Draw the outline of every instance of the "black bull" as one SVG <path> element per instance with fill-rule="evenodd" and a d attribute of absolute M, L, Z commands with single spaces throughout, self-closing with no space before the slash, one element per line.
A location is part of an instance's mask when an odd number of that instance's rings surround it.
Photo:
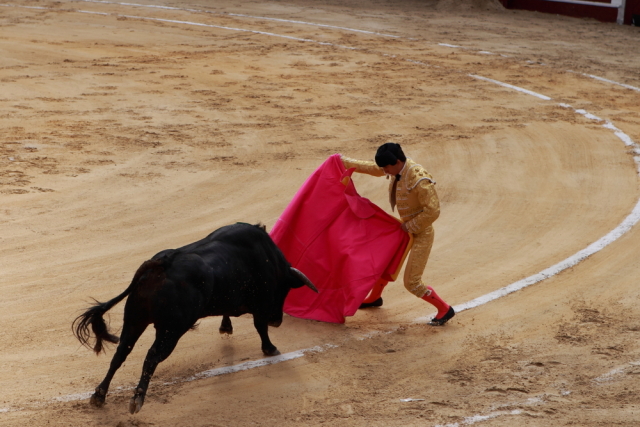
<path fill-rule="evenodd" d="M 290 289 L 306 285 L 317 291 L 311 282 L 298 270 L 293 269 L 262 226 L 238 223 L 218 229 L 205 238 L 181 248 L 162 251 L 140 266 L 128 288 L 124 292 L 107 302 L 97 303 L 73 321 L 73 332 L 80 342 L 89 347 L 90 327 L 95 335 L 94 351 L 98 354 L 103 350 L 103 341 L 119 343 L 106 376 L 90 399 L 94 406 L 103 406 L 112 377 L 125 360 L 148 325 L 155 324 L 156 338 L 145 359 L 140 380 L 128 408 L 132 414 L 138 412 L 142 407 L 150 380 L 158 364 L 170 355 L 181 336 L 194 326 L 198 319 L 209 316 L 224 315 L 220 331 L 231 333 L 230 317 L 251 313 L 262 342 L 262 352 L 268 356 L 280 354 L 268 337 L 268 326 L 279 326 L 282 321 L 284 301 Z M 124 322 L 119 339 L 108 331 L 103 315 L 128 295 L 124 311 Z"/>

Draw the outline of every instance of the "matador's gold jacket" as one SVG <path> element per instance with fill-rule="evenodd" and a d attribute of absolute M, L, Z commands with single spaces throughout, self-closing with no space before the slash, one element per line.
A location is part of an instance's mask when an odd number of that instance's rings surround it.
<path fill-rule="evenodd" d="M 397 185 L 396 191 L 397 209 L 402 221 L 406 224 L 407 230 L 413 234 L 418 234 L 430 227 L 439 216 L 440 210 L 439 200 L 437 195 L 433 178 L 422 166 L 407 158 L 404 167 L 400 173 L 401 177 Z M 385 174 L 382 168 L 378 167 L 375 162 L 358 160 L 342 156 L 342 162 L 347 169 L 356 167 L 356 172 L 377 176 L 384 176 Z M 394 177 L 390 177 L 389 192 L 392 191 Z"/>

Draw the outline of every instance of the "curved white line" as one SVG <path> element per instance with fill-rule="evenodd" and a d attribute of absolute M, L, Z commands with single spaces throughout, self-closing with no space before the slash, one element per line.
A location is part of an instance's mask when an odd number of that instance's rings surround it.
<path fill-rule="evenodd" d="M 476 75 L 470 74 L 471 77 L 489 82 L 508 88 L 514 90 L 528 94 L 544 100 L 551 100 L 552 98 L 529 90 L 512 85 L 495 80 L 480 76 Z"/>
<path fill-rule="evenodd" d="M 611 80 L 593 75 L 589 74 L 584 74 L 583 72 L 583 75 L 600 81 L 620 86 L 629 89 L 640 92 L 640 88 L 636 87 L 626 84 L 621 83 Z"/>
<path fill-rule="evenodd" d="M 472 425 L 478 422 L 486 421 L 492 419 L 502 416 L 507 415 L 518 415 L 522 414 L 522 411 L 518 409 L 510 411 L 503 411 L 493 412 L 487 415 L 478 415 L 471 417 L 465 417 L 464 421 L 460 423 L 453 423 L 442 425 L 438 424 L 434 427 L 459 427 L 462 425 Z"/>
<path fill-rule="evenodd" d="M 329 344 L 322 346 L 318 346 L 306 349 L 299 350 L 259 360 L 246 362 L 241 364 L 225 367 L 212 369 L 198 373 L 188 378 L 165 384 L 171 384 L 179 382 L 189 382 L 199 379 L 208 378 L 242 371 L 296 359 L 303 356 L 307 353 L 314 352 L 322 352 L 330 348 L 335 348 L 339 346 Z"/>
<path fill-rule="evenodd" d="M 357 48 L 348 46 L 338 45 L 332 43 L 319 41 L 310 39 L 301 38 L 273 33 L 247 29 L 222 26 L 186 21 L 157 18 L 129 15 L 116 15 L 131 19 L 135 19 L 155 21 L 161 22 L 181 24 L 228 30 L 263 35 L 288 39 L 296 41 L 316 43 L 316 44 L 332 46 L 352 50 L 356 50 Z M 82 11 L 78 10 L 79 13 L 93 13 L 95 12 Z"/>
<path fill-rule="evenodd" d="M 16 7 L 28 9 L 46 10 L 50 10 L 52 9 L 47 7 L 31 6 L 27 6 L 7 4 L 0 4 L 0 6 L 5 7 Z"/>
<path fill-rule="evenodd" d="M 291 23 L 314 26 L 324 28 L 329 28 L 361 33 L 374 35 L 393 38 L 401 38 L 400 36 L 352 28 L 315 23 L 304 21 L 267 17 L 225 12 L 218 12 L 203 10 L 152 5 L 118 2 L 112 2 L 101 0 L 73 0 L 78 1 L 93 3 L 112 4 L 137 7 L 146 8 L 154 8 L 202 13 L 222 15 L 230 16 L 273 21 Z"/>

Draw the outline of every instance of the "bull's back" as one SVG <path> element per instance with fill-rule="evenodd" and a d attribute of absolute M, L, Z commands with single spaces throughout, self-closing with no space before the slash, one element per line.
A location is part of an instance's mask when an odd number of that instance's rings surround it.
<path fill-rule="evenodd" d="M 262 226 L 243 223 L 236 223 L 216 230 L 204 239 L 180 249 L 189 250 L 203 257 L 209 265 L 216 262 L 224 262 L 228 263 L 234 260 L 240 260 L 250 269 L 258 268 L 261 272 L 267 267 L 277 268 L 288 267 L 288 263 L 282 253 Z"/>
<path fill-rule="evenodd" d="M 160 252 L 152 259 L 163 260 L 166 264 L 169 283 L 188 283 L 202 292 L 206 309 L 211 315 L 242 312 L 250 312 L 264 303 L 273 299 L 275 293 L 289 264 L 263 227 L 242 223 L 238 223 L 222 227 L 201 240 L 179 248 Z M 169 295 L 177 289 L 174 285 L 162 290 L 163 295 Z M 206 270 L 207 280 L 203 280 L 201 272 Z"/>

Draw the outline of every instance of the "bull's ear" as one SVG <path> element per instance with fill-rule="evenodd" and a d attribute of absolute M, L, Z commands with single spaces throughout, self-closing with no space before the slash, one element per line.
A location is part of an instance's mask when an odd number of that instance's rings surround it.
<path fill-rule="evenodd" d="M 309 279 L 300 271 L 292 267 L 291 266 L 291 271 L 307 286 L 312 290 L 317 293 L 319 293 L 317 289 Z"/>

